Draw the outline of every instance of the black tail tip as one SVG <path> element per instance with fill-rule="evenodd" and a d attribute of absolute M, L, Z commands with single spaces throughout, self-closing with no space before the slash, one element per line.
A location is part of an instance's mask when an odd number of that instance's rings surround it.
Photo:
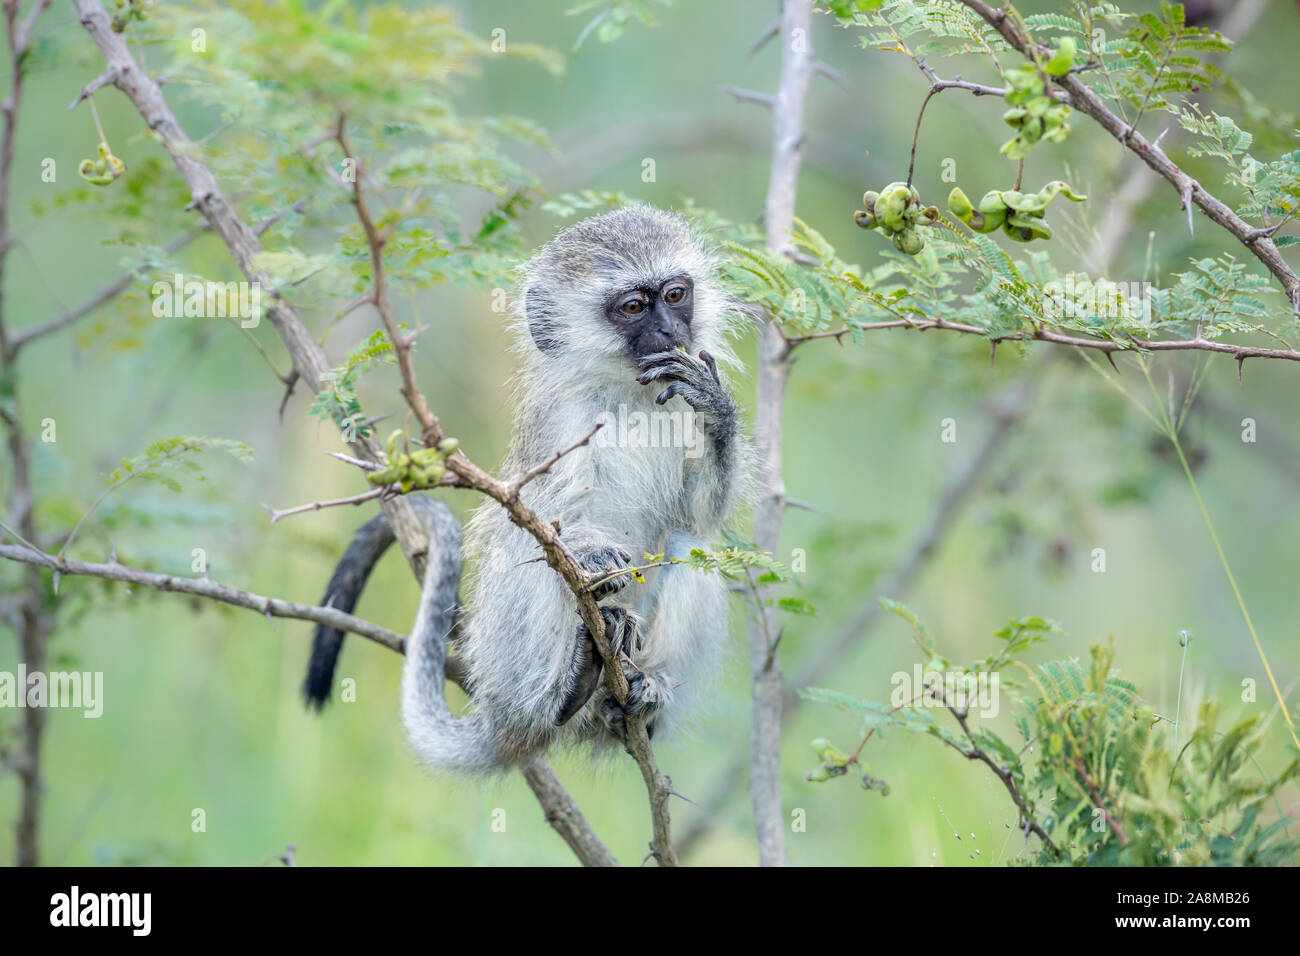
<path fill-rule="evenodd" d="M 330 701 L 331 693 L 331 682 L 328 678 L 323 682 L 316 678 L 316 675 L 309 674 L 302 687 L 302 699 L 307 710 L 318 713 L 322 712 L 326 704 Z"/>
<path fill-rule="evenodd" d="M 331 698 L 336 667 L 343 640 L 343 632 L 319 625 L 314 635 L 312 651 L 302 686 L 302 696 L 307 709 L 320 713 Z"/>

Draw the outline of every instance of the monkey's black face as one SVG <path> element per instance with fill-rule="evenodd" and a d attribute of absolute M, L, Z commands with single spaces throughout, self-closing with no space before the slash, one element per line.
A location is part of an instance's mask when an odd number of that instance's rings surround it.
<path fill-rule="evenodd" d="M 692 342 L 691 323 L 693 315 L 693 283 L 689 274 L 671 278 L 657 287 L 643 287 L 617 292 L 608 299 L 605 316 L 624 338 L 628 353 L 634 359 L 679 348 L 689 348 Z"/>

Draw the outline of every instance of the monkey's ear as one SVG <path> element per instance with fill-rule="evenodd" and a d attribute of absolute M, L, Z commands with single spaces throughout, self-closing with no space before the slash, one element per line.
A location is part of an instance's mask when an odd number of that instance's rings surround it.
<path fill-rule="evenodd" d="M 547 293 L 531 288 L 525 291 L 524 302 L 525 312 L 530 334 L 537 348 L 545 354 L 554 354 L 560 351 L 561 341 L 556 325 L 554 299 Z"/>

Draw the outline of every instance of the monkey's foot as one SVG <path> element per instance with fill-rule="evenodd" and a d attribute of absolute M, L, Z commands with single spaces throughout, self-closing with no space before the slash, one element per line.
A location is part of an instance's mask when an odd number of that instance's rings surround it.
<path fill-rule="evenodd" d="M 648 735 L 653 739 L 655 728 L 655 719 L 666 702 L 663 686 L 658 680 L 638 670 L 625 667 L 625 674 L 628 680 L 629 692 L 626 706 L 622 705 L 610 694 L 599 703 L 597 710 L 598 715 L 610 733 L 622 742 L 627 743 L 625 719 L 630 716 L 640 717 L 646 722 Z"/>
<path fill-rule="evenodd" d="M 592 549 L 579 556 L 578 561 L 583 570 L 597 580 L 628 568 L 631 562 L 631 555 L 615 547 L 609 546 Z M 626 573 L 602 582 L 593 592 L 595 599 L 600 600 L 619 591 L 633 581 L 633 575 Z"/>
<path fill-rule="evenodd" d="M 598 687 L 603 670 L 603 661 L 596 649 L 591 633 L 584 623 L 579 623 L 575 656 L 570 672 L 572 676 L 569 687 L 563 698 L 559 712 L 555 718 L 556 725 L 563 725 L 583 708 Z M 617 658 L 625 661 L 638 644 L 640 631 L 638 619 L 622 607 L 600 607 L 606 635 Z"/>

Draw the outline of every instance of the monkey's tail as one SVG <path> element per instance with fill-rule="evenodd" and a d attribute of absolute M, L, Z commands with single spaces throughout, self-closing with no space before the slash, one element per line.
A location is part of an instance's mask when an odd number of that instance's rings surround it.
<path fill-rule="evenodd" d="M 429 506 L 419 508 L 428 528 L 428 548 L 425 573 L 416 620 L 407 642 L 401 689 L 401 715 L 410 743 L 422 760 L 436 768 L 455 771 L 483 772 L 501 765 L 484 715 L 455 718 L 446 705 L 444 690 L 447 640 L 455 619 L 461 564 L 461 527 L 444 503 L 425 498 L 411 498 L 413 504 L 420 499 Z"/>
<path fill-rule="evenodd" d="M 352 612 L 373 568 L 395 539 L 394 534 L 382 512 L 360 528 L 335 569 L 321 603 L 347 613 Z M 307 672 L 301 689 L 307 707 L 320 711 L 329 700 L 336 666 L 344 638 L 344 632 L 324 625 L 317 625 Z M 417 496 L 412 496 L 411 501 L 422 500 Z"/>

